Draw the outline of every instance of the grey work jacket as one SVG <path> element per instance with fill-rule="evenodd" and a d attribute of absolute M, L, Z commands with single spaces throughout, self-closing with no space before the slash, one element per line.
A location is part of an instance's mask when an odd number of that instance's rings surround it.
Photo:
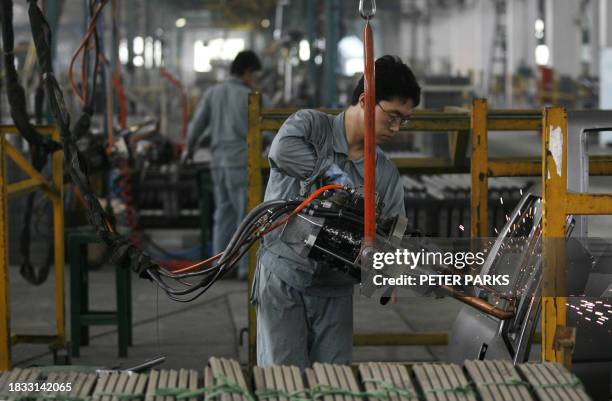
<path fill-rule="evenodd" d="M 315 110 L 301 110 L 289 117 L 283 125 L 274 139 L 269 153 L 270 175 L 265 194 L 265 200 L 292 199 L 299 195 L 309 194 L 322 185 L 322 176 L 333 163 L 337 164 L 350 178 L 355 185 L 363 185 L 364 160 L 348 160 L 348 146 L 344 124 L 344 113 L 334 116 Z M 356 282 L 347 275 L 318 264 L 312 260 L 303 258 L 294 252 L 279 239 L 280 229 L 269 234 L 264 238 L 259 254 L 259 262 L 291 286 L 303 290 L 309 295 L 330 297 L 350 295 Z M 383 216 L 388 217 L 405 215 L 404 198 L 404 191 L 398 170 L 381 149 L 377 147 L 376 160 L 376 190 L 380 199 L 384 202 Z"/>
<path fill-rule="evenodd" d="M 188 128 L 188 149 L 193 152 L 200 141 L 210 136 L 211 142 L 211 167 L 223 167 L 246 168 L 247 158 L 247 142 L 246 138 L 248 127 L 248 96 L 251 91 L 240 79 L 233 77 L 224 82 L 213 86 L 206 90 L 199 102 Z"/>

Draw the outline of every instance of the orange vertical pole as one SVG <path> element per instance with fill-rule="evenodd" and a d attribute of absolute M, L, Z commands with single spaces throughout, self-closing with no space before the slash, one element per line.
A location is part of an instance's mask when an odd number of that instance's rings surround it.
<path fill-rule="evenodd" d="M 364 58 L 365 62 L 364 71 L 364 89 L 365 101 L 364 124 L 365 128 L 364 155 L 364 241 L 366 247 L 371 247 L 374 241 L 376 230 L 376 222 L 375 211 L 376 207 L 375 192 L 375 159 L 376 153 L 375 130 L 375 65 L 373 51 L 373 33 L 369 21 L 373 17 L 376 10 L 374 1 L 371 2 L 371 8 L 368 10 L 364 10 L 363 0 L 360 3 L 360 14 L 366 21 L 364 32 Z"/>

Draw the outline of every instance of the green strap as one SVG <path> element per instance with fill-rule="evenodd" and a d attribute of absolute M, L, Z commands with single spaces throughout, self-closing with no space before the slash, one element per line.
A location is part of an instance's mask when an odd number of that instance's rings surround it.
<path fill-rule="evenodd" d="M 248 401 L 256 401 L 255 397 L 247 390 L 230 380 L 225 375 L 217 374 L 214 377 L 219 383 L 215 385 L 206 387 L 199 388 L 194 390 L 181 388 L 164 388 L 156 390 L 156 395 L 163 396 L 174 396 L 177 400 L 182 399 L 196 397 L 204 395 L 203 401 L 207 401 L 218 396 L 226 394 L 237 394 L 246 397 Z"/>
<path fill-rule="evenodd" d="M 311 389 L 311 398 L 314 400 L 321 397 L 333 395 L 337 395 L 350 396 L 360 398 L 368 397 L 383 398 L 385 399 L 388 398 L 387 392 L 382 390 L 364 391 L 353 391 L 343 388 L 336 387 L 327 385 L 318 385 Z"/>
<path fill-rule="evenodd" d="M 275 398 L 284 397 L 291 401 L 311 401 L 310 395 L 310 391 L 306 389 L 302 390 L 294 391 L 289 392 L 284 390 L 276 389 L 261 389 L 255 391 L 255 395 L 260 399 Z"/>
<path fill-rule="evenodd" d="M 469 385 L 471 384 L 465 384 L 467 385 L 447 388 L 434 388 L 423 391 L 426 393 L 436 393 L 440 392 L 444 393 L 448 392 L 449 393 L 463 394 L 472 393 L 474 392 L 474 389 Z"/>
<path fill-rule="evenodd" d="M 36 400 L 43 400 L 50 399 L 48 400 L 67 401 L 89 401 L 90 397 L 85 398 L 72 396 L 59 394 L 51 394 L 47 395 L 41 394 L 36 397 Z"/>
<path fill-rule="evenodd" d="M 386 381 L 372 378 L 373 379 L 363 379 L 363 383 L 374 383 L 379 387 L 386 392 L 392 393 L 396 393 L 403 397 L 408 398 L 419 398 L 417 394 L 407 389 L 400 388 Z M 388 398 L 388 394 L 385 394 L 385 397 L 378 397 L 381 398 Z"/>

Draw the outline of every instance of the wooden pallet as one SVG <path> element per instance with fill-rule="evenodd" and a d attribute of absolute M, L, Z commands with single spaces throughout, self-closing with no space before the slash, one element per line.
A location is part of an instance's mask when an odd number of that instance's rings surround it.
<path fill-rule="evenodd" d="M 294 366 L 271 366 L 269 367 L 255 367 L 253 371 L 253 375 L 255 390 L 255 394 L 266 394 L 266 400 L 271 401 L 288 401 L 287 395 L 293 395 L 303 398 L 308 398 L 308 394 L 304 392 L 306 389 L 300 369 Z"/>
<path fill-rule="evenodd" d="M 251 390 L 248 387 L 243 372 L 240 365 L 237 361 L 229 359 L 210 357 L 209 362 L 210 372 L 204 374 L 209 376 L 208 380 L 215 385 L 223 384 L 223 380 L 227 380 L 230 384 L 239 386 L 242 390 L 247 392 Z M 233 394 L 222 394 L 220 401 L 250 401 L 245 395 L 235 393 Z M 206 388 L 210 386 L 205 383 Z"/>
<path fill-rule="evenodd" d="M 388 398 L 368 397 L 370 400 L 383 401 L 408 401 L 418 399 L 417 393 L 413 385 L 407 368 L 403 365 L 392 363 L 378 363 L 371 362 L 359 364 L 359 368 L 360 378 L 367 392 L 372 393 L 380 391 L 384 392 Z M 393 391 L 393 389 L 399 389 L 399 391 Z"/>
<path fill-rule="evenodd" d="M 170 390 L 174 389 L 181 390 L 194 390 L 198 389 L 198 376 L 196 370 L 179 369 L 181 370 L 154 370 L 149 373 L 146 383 L 146 390 L 144 390 L 144 401 L 175 401 L 177 396 L 169 395 L 158 395 L 159 390 Z M 197 397 L 192 397 L 188 401 L 195 401 Z M 103 401 L 117 401 L 115 400 L 100 400 Z M 143 383 L 143 389 L 145 388 Z"/>
<path fill-rule="evenodd" d="M 323 363 L 314 363 L 312 369 L 306 369 L 305 372 L 309 388 L 315 393 L 320 389 L 341 389 L 351 393 L 356 393 L 360 392 L 360 388 L 354 375 L 350 367 L 345 365 L 338 365 Z M 345 394 L 333 394 L 333 391 L 323 391 L 331 394 L 323 396 L 323 401 L 360 401 L 361 397 Z"/>
<path fill-rule="evenodd" d="M 21 369 L 17 368 L 12 371 L 4 372 L 0 378 L 0 399 L 10 401 L 12 401 L 18 398 L 31 394 L 32 392 L 26 391 L 10 391 L 10 384 L 23 383 L 36 383 L 38 380 L 40 372 L 37 368 L 27 369 Z"/>
<path fill-rule="evenodd" d="M 585 392 L 580 382 L 574 375 L 570 373 L 561 365 L 557 363 L 526 363 L 517 367 L 533 389 L 539 400 L 545 401 L 569 400 L 574 401 L 589 401 L 590 397 Z"/>
<path fill-rule="evenodd" d="M 145 385 L 147 381 L 147 375 L 124 372 L 101 372 L 99 376 L 92 394 L 91 401 L 119 401 L 119 398 L 127 398 L 121 401 L 128 401 L 127 396 L 132 395 L 134 400 L 143 400 Z"/>
<path fill-rule="evenodd" d="M 535 399 L 531 395 L 527 384 L 519 375 L 510 361 L 465 361 L 464 365 L 467 371 L 480 395 L 482 401 L 532 401 Z"/>
<path fill-rule="evenodd" d="M 194 370 L 154 370 L 146 374 L 115 371 L 88 372 L 67 370 L 19 369 L 0 373 L 0 401 L 31 401 L 57 401 L 61 399 L 80 401 L 177 401 L 177 395 L 183 395 L 180 401 L 201 401 L 214 390 L 221 393 L 211 401 L 305 401 L 549 401 L 590 401 L 579 380 L 558 363 L 534 363 L 514 366 L 508 361 L 466 361 L 464 367 L 453 364 L 425 363 L 408 366 L 395 363 L 363 363 L 358 366 L 357 374 L 348 366 L 318 363 L 303 372 L 294 366 L 255 367 L 253 371 L 253 392 L 237 360 L 211 357 L 207 365 L 200 373 Z M 44 384 L 71 384 L 70 390 L 41 392 L 9 391 L 9 383 L 37 383 Z M 170 394 L 160 393 L 160 390 L 169 390 Z M 186 395 L 187 391 L 196 391 L 196 394 Z"/>
<path fill-rule="evenodd" d="M 422 391 L 425 400 L 430 401 L 476 401 L 476 390 L 471 387 L 468 379 L 464 374 L 462 369 L 459 365 L 453 364 L 418 364 L 413 366 L 413 372 L 419 387 Z"/>
<path fill-rule="evenodd" d="M 69 391 L 55 391 L 51 388 L 46 391 L 41 392 L 41 396 L 48 396 L 48 398 L 43 398 L 44 401 L 53 399 L 57 396 L 64 396 L 72 398 L 88 399 L 91 394 L 97 379 L 96 374 L 92 373 L 89 374 L 85 373 L 66 371 L 57 371 L 48 373 L 42 378 L 41 382 L 45 384 L 45 387 L 51 387 L 54 385 L 62 385 L 71 387 Z"/>

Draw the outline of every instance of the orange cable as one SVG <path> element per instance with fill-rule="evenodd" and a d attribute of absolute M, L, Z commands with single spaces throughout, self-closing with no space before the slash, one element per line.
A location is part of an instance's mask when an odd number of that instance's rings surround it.
<path fill-rule="evenodd" d="M 298 213 L 303 209 L 322 193 L 328 190 L 335 189 L 340 189 L 345 188 L 341 185 L 337 184 L 332 184 L 321 187 L 314 192 L 299 205 L 288 215 L 280 221 L 261 233 L 260 236 L 265 235 L 287 222 L 292 217 Z M 198 270 L 198 268 L 207 265 L 223 256 L 223 252 L 222 252 L 214 256 L 203 261 L 197 263 L 193 265 L 182 268 L 172 272 L 176 274 L 192 272 Z"/>

